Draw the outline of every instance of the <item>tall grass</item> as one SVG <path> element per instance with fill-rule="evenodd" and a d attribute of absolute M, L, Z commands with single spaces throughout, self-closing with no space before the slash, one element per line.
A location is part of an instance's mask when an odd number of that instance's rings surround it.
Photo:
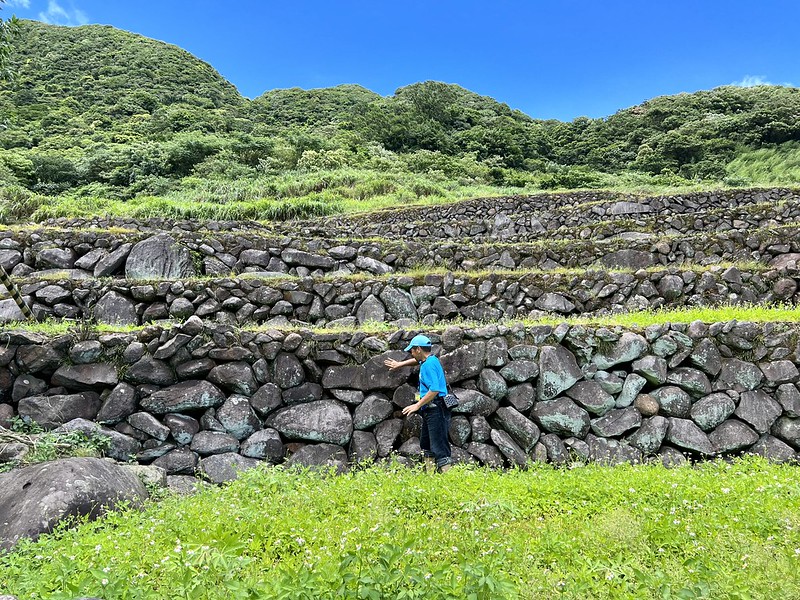
<path fill-rule="evenodd" d="M 788 142 L 776 147 L 745 151 L 726 166 L 727 181 L 734 185 L 783 185 L 796 186 L 800 181 L 800 142 Z"/>
<path fill-rule="evenodd" d="M 91 185 L 54 197 L 46 197 L 10 187 L 0 188 L 0 222 L 23 220 L 39 221 L 57 217 L 111 217 L 237 220 L 284 220 L 317 217 L 340 213 L 369 211 L 401 206 L 438 204 L 478 197 L 489 197 L 542 192 L 535 176 L 525 177 L 522 186 L 493 185 L 477 179 L 448 177 L 439 171 L 416 173 L 396 168 L 385 170 L 351 167 L 311 171 L 299 170 L 239 179 L 187 177 L 159 196 L 141 195 L 126 199 L 116 188 L 103 191 L 103 186 Z M 685 182 L 676 188 L 674 181 L 628 171 L 620 174 L 603 174 L 599 180 L 602 188 L 627 193 L 658 193 L 685 192 L 703 189 L 703 184 Z"/>

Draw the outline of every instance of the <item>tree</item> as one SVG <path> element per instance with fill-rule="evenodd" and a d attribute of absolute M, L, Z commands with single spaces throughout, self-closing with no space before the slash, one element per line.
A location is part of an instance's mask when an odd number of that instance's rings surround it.
<path fill-rule="evenodd" d="M 11 45 L 14 38 L 18 31 L 18 20 L 13 16 L 7 20 L 0 19 L 0 80 L 9 79 L 11 75 L 8 65 L 8 61 L 11 51 Z M 0 4 L 5 3 L 5 0 L 0 0 Z"/>

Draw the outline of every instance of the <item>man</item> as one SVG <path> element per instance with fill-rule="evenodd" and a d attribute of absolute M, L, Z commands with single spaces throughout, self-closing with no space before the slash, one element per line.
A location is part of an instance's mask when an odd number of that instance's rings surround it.
<path fill-rule="evenodd" d="M 391 371 L 407 366 L 420 365 L 419 382 L 419 398 L 417 402 L 404 408 L 401 413 L 407 416 L 419 411 L 423 421 L 420 444 L 427 463 L 433 459 L 440 472 L 446 472 L 451 466 L 451 450 L 448 438 L 451 412 L 445 405 L 443 399 L 448 392 L 443 368 L 438 358 L 432 354 L 432 342 L 426 335 L 416 335 L 404 350 L 411 353 L 412 358 L 404 361 L 386 360 L 385 364 Z"/>

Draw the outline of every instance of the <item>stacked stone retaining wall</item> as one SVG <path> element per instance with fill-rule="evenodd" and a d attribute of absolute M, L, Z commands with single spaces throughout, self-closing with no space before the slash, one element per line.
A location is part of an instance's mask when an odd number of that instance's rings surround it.
<path fill-rule="evenodd" d="M 51 317 L 94 320 L 104 323 L 135 325 L 166 319 L 183 320 L 191 316 L 229 324 L 264 323 L 284 326 L 293 323 L 351 327 L 371 322 L 392 322 L 401 327 L 417 321 L 427 325 L 454 319 L 481 321 L 554 315 L 597 314 L 645 309 L 766 303 L 797 303 L 799 274 L 794 261 L 789 267 L 753 270 L 736 267 L 645 269 L 627 272 L 592 270 L 577 272 L 535 272 L 511 271 L 475 275 L 455 273 L 386 276 L 381 278 L 355 277 L 321 280 L 313 278 L 222 278 L 199 280 L 146 281 L 50 278 L 22 283 L 20 289 L 39 318 Z M 12 300 L 6 300 L 10 318 L 22 318 Z"/>
<path fill-rule="evenodd" d="M 408 460 L 419 455 L 420 416 L 403 417 L 401 410 L 415 400 L 412 369 L 388 371 L 383 360 L 407 356 L 400 350 L 417 330 L 375 336 L 364 332 L 328 334 L 266 330 L 260 332 L 208 325 L 193 317 L 182 325 L 165 328 L 152 326 L 131 334 L 45 336 L 21 331 L 0 332 L 0 425 L 7 426 L 14 417 L 52 429 L 92 432 L 109 438 L 109 456 L 163 466 L 170 474 L 191 474 L 198 468 L 213 480 L 224 481 L 235 471 L 266 461 L 273 463 L 327 464 L 343 470 L 357 462 L 387 459 L 392 454 Z M 653 325 L 641 331 L 605 327 L 494 325 L 468 330 L 452 327 L 431 334 L 450 383 L 462 401 L 453 414 L 450 434 L 455 460 L 497 467 L 524 466 L 532 460 L 562 464 L 574 459 L 607 462 L 638 462 L 652 458 L 670 462 L 752 452 L 780 461 L 795 460 L 800 446 L 800 329 L 795 325 L 736 322 Z"/>

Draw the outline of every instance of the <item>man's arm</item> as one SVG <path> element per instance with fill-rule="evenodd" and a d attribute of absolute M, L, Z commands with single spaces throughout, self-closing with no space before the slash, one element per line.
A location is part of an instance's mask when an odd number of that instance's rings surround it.
<path fill-rule="evenodd" d="M 388 367 L 391 370 L 397 370 L 397 369 L 409 366 L 416 366 L 417 362 L 415 359 L 411 358 L 404 361 L 397 361 L 392 359 L 388 359 L 384 361 L 384 365 Z"/>
<path fill-rule="evenodd" d="M 419 401 L 402 409 L 402 414 L 407 416 L 419 410 L 428 403 L 432 401 L 439 395 L 439 391 L 435 390 L 429 390 Z"/>

